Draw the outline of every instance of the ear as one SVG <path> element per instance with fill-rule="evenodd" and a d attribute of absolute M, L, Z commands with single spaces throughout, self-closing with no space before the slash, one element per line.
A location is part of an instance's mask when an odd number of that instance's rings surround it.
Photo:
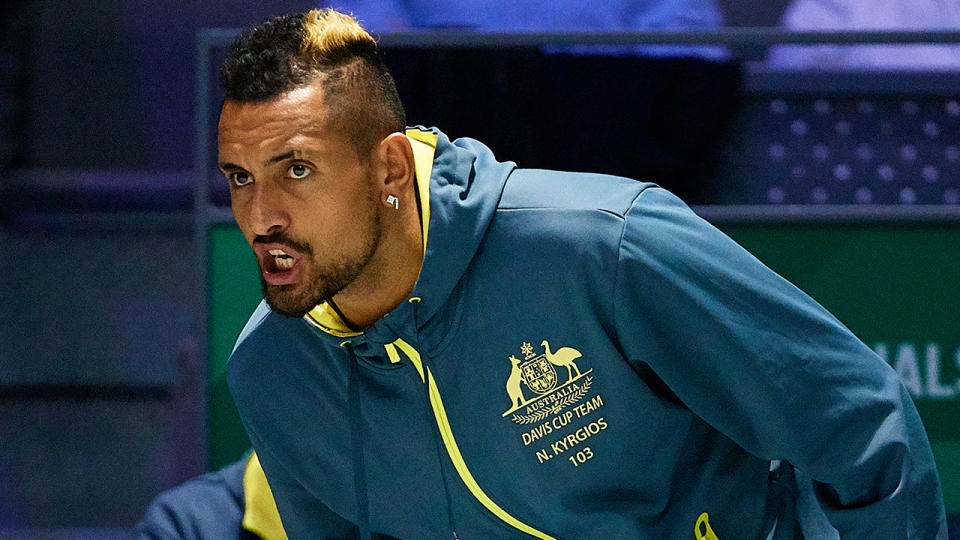
<path fill-rule="evenodd" d="M 385 200 L 391 195 L 405 198 L 413 187 L 415 171 L 412 148 L 409 140 L 404 134 L 395 132 L 389 135 L 379 143 L 379 151 L 383 168 L 381 191 L 381 198 L 384 204 L 393 205 Z"/>

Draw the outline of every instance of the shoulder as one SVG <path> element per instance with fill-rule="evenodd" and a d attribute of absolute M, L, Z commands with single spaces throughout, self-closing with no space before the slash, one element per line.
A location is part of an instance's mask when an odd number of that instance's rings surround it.
<path fill-rule="evenodd" d="M 153 500 L 135 530 L 135 538 L 167 538 L 192 539 L 237 537 L 241 528 L 244 502 L 242 486 L 245 460 L 241 460 L 221 470 L 197 477 L 162 493 Z"/>
<path fill-rule="evenodd" d="M 667 190 L 658 187 L 645 190 L 633 203 L 625 216 L 623 236 L 620 245 L 622 258 L 642 258 L 650 263 L 655 260 L 662 262 L 667 260 L 686 261 L 700 260 L 705 268 L 710 267 L 717 271 L 717 265 L 728 264 L 732 268 L 741 267 L 754 259 L 749 253 L 716 227 L 698 215 L 682 201 Z"/>
<path fill-rule="evenodd" d="M 256 359 L 262 350 L 265 341 L 270 339 L 264 337 L 270 335 L 270 319 L 277 317 L 269 308 L 265 301 L 261 301 L 257 308 L 248 320 L 237 339 L 228 361 L 227 368 L 227 382 L 236 399 L 236 388 L 233 382 L 238 378 L 236 373 L 251 368 L 250 361 Z"/>
<path fill-rule="evenodd" d="M 307 325 L 302 319 L 285 317 L 272 312 L 266 302 L 262 301 L 241 331 L 227 363 L 226 374 L 226 382 L 238 408 L 251 397 L 257 398 L 266 384 L 279 384 L 275 378 L 281 375 L 278 369 L 265 369 L 264 358 L 270 358 L 274 363 L 286 357 L 284 351 L 297 350 L 294 344 L 298 339 L 299 327 Z"/>
<path fill-rule="evenodd" d="M 265 354 L 275 354 L 278 349 L 278 344 L 282 343 L 289 347 L 302 333 L 307 324 L 303 318 L 291 318 L 274 313 L 265 302 L 261 301 L 239 334 L 228 362 L 228 381 L 230 372 L 246 369 L 251 362 L 257 363 Z"/>
<path fill-rule="evenodd" d="M 294 388 L 305 389 L 309 388 L 304 370 L 319 359 L 344 353 L 340 346 L 342 339 L 321 331 L 304 317 L 289 317 L 275 313 L 263 303 L 256 310 L 239 336 L 227 363 L 225 377 L 228 388 L 241 418 L 249 431 L 254 420 L 278 412 L 276 408 L 283 401 L 292 399 Z M 310 378 L 310 385 L 318 381 Z M 275 396 L 266 400 L 265 396 Z M 285 397 L 278 401 L 280 395 Z"/>
<path fill-rule="evenodd" d="M 616 176 L 531 169 L 518 169 L 511 174 L 498 205 L 495 217 L 484 237 L 484 252 L 497 260 L 500 266 L 516 252 L 538 253 L 541 259 L 575 261 L 584 274 L 578 274 L 584 279 L 611 270 L 616 261 L 629 214 L 647 190 L 659 189 L 656 185 Z"/>
<path fill-rule="evenodd" d="M 241 332 L 237 340 L 233 351 L 236 352 L 237 348 L 251 336 L 259 328 L 264 325 L 265 321 L 271 316 L 272 312 L 264 300 L 262 300 L 248 320 Z"/>
<path fill-rule="evenodd" d="M 655 184 L 609 175 L 526 169 L 519 169 L 511 175 L 498 207 L 498 216 L 517 234 L 545 235 L 559 239 L 568 237 L 579 242 L 594 243 L 603 238 L 612 246 L 617 246 L 624 235 L 628 237 L 661 236 L 678 227 L 695 231 L 712 228 L 675 195 Z"/>
<path fill-rule="evenodd" d="M 652 187 L 657 187 L 653 184 L 611 175 L 569 172 L 535 169 L 516 169 L 510 176 L 503 191 L 498 210 L 540 210 L 597 211 L 624 216 L 640 193 Z"/>

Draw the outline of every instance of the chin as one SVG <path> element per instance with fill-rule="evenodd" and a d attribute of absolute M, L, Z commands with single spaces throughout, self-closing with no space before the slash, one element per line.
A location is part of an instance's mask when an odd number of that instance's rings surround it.
<path fill-rule="evenodd" d="M 322 301 L 315 302 L 294 290 L 292 286 L 288 285 L 276 286 L 268 285 L 266 282 L 262 282 L 263 292 L 263 297 L 272 311 L 283 316 L 291 318 L 301 318 Z"/>

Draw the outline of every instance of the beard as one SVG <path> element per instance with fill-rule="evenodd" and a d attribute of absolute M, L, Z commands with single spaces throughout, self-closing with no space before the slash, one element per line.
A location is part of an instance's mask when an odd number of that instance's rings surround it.
<path fill-rule="evenodd" d="M 370 227 L 357 251 L 350 255 L 343 255 L 339 260 L 323 263 L 317 260 L 309 244 L 292 240 L 278 239 L 304 254 L 304 259 L 299 262 L 305 265 L 303 279 L 298 283 L 286 285 L 270 285 L 261 277 L 261 285 L 264 298 L 271 310 L 286 317 L 301 318 L 318 305 L 328 301 L 356 280 L 369 263 L 380 244 L 382 231 L 380 214 L 375 211 L 371 217 Z"/>

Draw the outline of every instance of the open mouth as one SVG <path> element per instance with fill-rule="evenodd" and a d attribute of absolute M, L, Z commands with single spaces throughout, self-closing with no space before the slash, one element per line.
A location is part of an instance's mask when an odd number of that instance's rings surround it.
<path fill-rule="evenodd" d="M 295 283 L 298 279 L 301 270 L 300 260 L 303 256 L 295 250 L 276 244 L 268 245 L 254 245 L 263 278 L 266 282 L 272 285 L 287 285 Z"/>
<path fill-rule="evenodd" d="M 272 257 L 274 268 L 271 268 L 271 273 L 289 270 L 293 267 L 296 261 L 293 256 L 289 255 L 281 249 L 273 249 L 268 252 Z"/>

